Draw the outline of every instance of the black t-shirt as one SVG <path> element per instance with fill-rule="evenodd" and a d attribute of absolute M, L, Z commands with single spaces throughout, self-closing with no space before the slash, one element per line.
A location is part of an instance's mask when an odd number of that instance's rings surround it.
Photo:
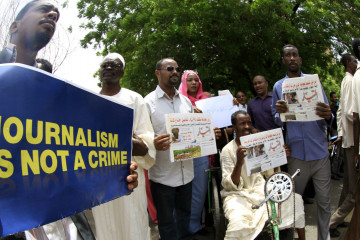
<path fill-rule="evenodd" d="M 339 106 L 336 104 L 331 104 L 330 106 L 332 114 L 333 114 L 334 118 L 333 122 L 332 123 L 333 130 L 334 129 L 338 130 L 337 129 L 337 118 L 336 120 L 337 113 Z"/>

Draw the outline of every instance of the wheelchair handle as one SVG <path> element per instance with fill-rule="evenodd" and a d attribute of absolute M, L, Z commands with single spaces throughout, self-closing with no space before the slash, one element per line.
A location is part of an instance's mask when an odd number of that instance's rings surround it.
<path fill-rule="evenodd" d="M 257 205 L 253 204 L 252 207 L 252 209 L 258 209 L 266 202 L 280 189 L 279 187 L 275 187 L 271 192 L 261 203 Z"/>
<path fill-rule="evenodd" d="M 299 173 L 300 175 L 300 169 L 297 169 L 293 175 L 292 174 L 291 178 L 294 179 L 294 177 L 298 175 Z"/>

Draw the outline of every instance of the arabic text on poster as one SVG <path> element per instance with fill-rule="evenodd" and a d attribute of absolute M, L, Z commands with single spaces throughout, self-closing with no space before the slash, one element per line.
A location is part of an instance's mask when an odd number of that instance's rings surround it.
<path fill-rule="evenodd" d="M 321 84 L 317 74 L 294 78 L 289 78 L 285 80 L 282 85 L 282 100 L 284 100 L 288 103 L 289 111 L 286 113 L 282 113 L 280 114 L 282 122 L 291 121 L 314 121 L 322 119 L 317 114 L 316 116 L 315 111 L 316 103 L 320 102 L 324 102 L 324 97 L 322 91 Z"/>
<path fill-rule="evenodd" d="M 249 176 L 254 173 L 261 172 L 283 165 L 287 163 L 286 153 L 284 147 L 284 142 L 281 128 L 271 130 L 249 135 L 241 137 L 240 138 L 241 145 L 247 147 L 247 155 L 245 158 L 245 164 L 248 177 Z"/>
<path fill-rule="evenodd" d="M 182 114 L 175 113 L 171 114 L 165 114 L 167 132 L 170 134 L 172 143 L 170 149 L 170 158 L 172 162 L 181 161 L 195 158 L 208 155 L 215 154 L 217 151 L 215 139 L 215 135 L 213 130 L 211 118 L 211 114 L 204 114 L 196 113 Z"/>

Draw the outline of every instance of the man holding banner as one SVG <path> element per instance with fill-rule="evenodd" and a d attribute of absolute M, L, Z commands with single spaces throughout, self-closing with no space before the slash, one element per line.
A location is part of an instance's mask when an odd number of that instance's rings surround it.
<path fill-rule="evenodd" d="M 35 0 L 28 3 L 19 13 L 10 28 L 11 37 L 10 43 L 4 50 L 0 52 L 0 63 L 11 63 L 15 62 L 33 66 L 37 66 L 35 59 L 38 51 L 48 43 L 52 37 L 55 31 L 57 21 L 59 17 L 59 11 L 53 4 L 48 1 L 42 0 Z M 46 231 L 41 227 L 27 235 L 30 240 L 38 229 L 39 237 L 44 239 L 65 236 L 71 234 L 77 239 L 94 239 L 90 232 L 89 235 L 80 230 L 89 230 L 88 224 L 82 221 L 85 219 L 80 215 L 74 215 L 72 219 L 66 217 L 61 223 L 54 222 L 52 226 L 47 228 L 53 231 L 53 235 L 46 236 Z M 134 170 L 138 167 L 136 163 L 132 163 L 130 167 L 131 174 L 124 179 L 128 184 L 127 188 L 131 190 L 137 187 L 137 174 Z M 56 81 L 52 78 L 48 81 L 49 89 L 53 90 L 53 85 L 62 85 L 61 81 Z M 29 72 L 28 68 L 20 66 L 1 68 L 5 71 L 11 68 L 19 69 L 23 72 Z M 7 233 L 8 229 L 2 229 L 4 222 L 8 220 L 0 217 L 1 224 L 0 225 L 0 235 Z M 107 106 L 107 102 L 92 94 L 87 94 L 88 98 L 96 101 L 100 100 Z M 79 92 L 76 87 L 68 86 L 68 92 Z M 30 69 L 30 72 L 42 79 L 44 76 Z M 4 71 L 2 81 L 6 84 L 8 77 Z M 29 219 L 25 219 L 21 223 L 21 226 L 26 226 L 26 223 L 32 221 Z M 5 96 L 8 93 L 3 91 L 1 95 Z M 8 203 L 8 200 L 2 198 L 2 201 Z M 84 147 L 87 143 L 83 141 L 82 144 Z M 71 219 L 76 220 L 75 226 Z M 13 114 L 18 110 L 14 108 Z M 52 148 L 46 151 L 52 152 Z M 77 154 L 81 153 L 78 149 Z M 80 91 L 82 95 L 85 92 Z M 18 102 L 25 103 L 22 100 Z M 30 109 L 30 115 L 33 114 Z M 42 222 L 46 219 L 40 219 Z M 44 80 L 37 79 L 41 82 Z M 34 103 L 34 107 L 38 106 Z M 2 108 L 6 109 L 6 105 Z M 26 107 L 24 112 L 28 110 Z M 33 158 L 35 162 L 35 156 Z M 4 214 L 6 211 L 2 211 Z M 19 221 L 17 225 L 20 225 Z"/>
<path fill-rule="evenodd" d="M 110 96 L 115 101 L 127 106 L 134 108 L 133 147 L 132 160 L 138 163 L 139 168 L 138 173 L 138 188 L 130 195 L 119 198 L 103 204 L 92 209 L 96 228 L 96 236 L 98 240 L 119 239 L 138 240 L 136 239 L 150 240 L 150 231 L 147 210 L 147 204 L 144 169 L 149 169 L 155 162 L 155 148 L 153 142 L 154 138 L 154 134 L 145 103 L 140 94 L 127 89 L 120 86 L 120 80 L 124 74 L 125 64 L 124 58 L 119 53 L 110 53 L 105 57 L 100 66 L 100 78 L 102 82 L 102 88 L 99 94 Z"/>
<path fill-rule="evenodd" d="M 39 1 L 31 1 L 20 11 L 13 22 L 10 27 L 10 43 L 0 54 L 0 63 L 6 63 L 15 62 L 25 64 L 31 66 L 36 66 L 36 56 L 39 50 L 46 46 L 51 39 L 55 31 L 57 22 L 60 15 L 57 7 L 48 1 L 43 0 Z"/>

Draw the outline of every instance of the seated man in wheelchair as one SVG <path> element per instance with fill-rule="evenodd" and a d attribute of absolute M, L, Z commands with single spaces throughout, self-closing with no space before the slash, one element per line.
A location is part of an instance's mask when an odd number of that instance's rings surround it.
<path fill-rule="evenodd" d="M 222 172 L 222 182 L 223 190 L 220 192 L 223 199 L 223 207 L 225 216 L 229 222 L 227 226 L 225 239 L 255 239 L 262 231 L 268 219 L 269 219 L 266 204 L 264 204 L 258 209 L 252 209 L 253 204 L 258 204 L 265 199 L 264 189 L 265 183 L 264 177 L 261 173 L 257 173 L 247 176 L 244 164 L 244 159 L 246 155 L 246 148 L 240 144 L 239 137 L 251 134 L 253 131 L 251 120 L 247 112 L 243 111 L 236 111 L 231 118 L 232 124 L 236 134 L 236 138 L 227 144 L 223 149 L 220 157 Z M 295 226 L 298 231 L 299 239 L 305 239 L 305 224 L 304 209 L 301 195 L 295 194 Z M 291 195 L 286 201 L 282 203 L 281 208 L 282 223 L 279 225 L 279 229 L 289 228 L 293 226 L 294 218 L 294 199 Z M 287 155 L 290 155 L 290 149 L 285 145 Z"/>

